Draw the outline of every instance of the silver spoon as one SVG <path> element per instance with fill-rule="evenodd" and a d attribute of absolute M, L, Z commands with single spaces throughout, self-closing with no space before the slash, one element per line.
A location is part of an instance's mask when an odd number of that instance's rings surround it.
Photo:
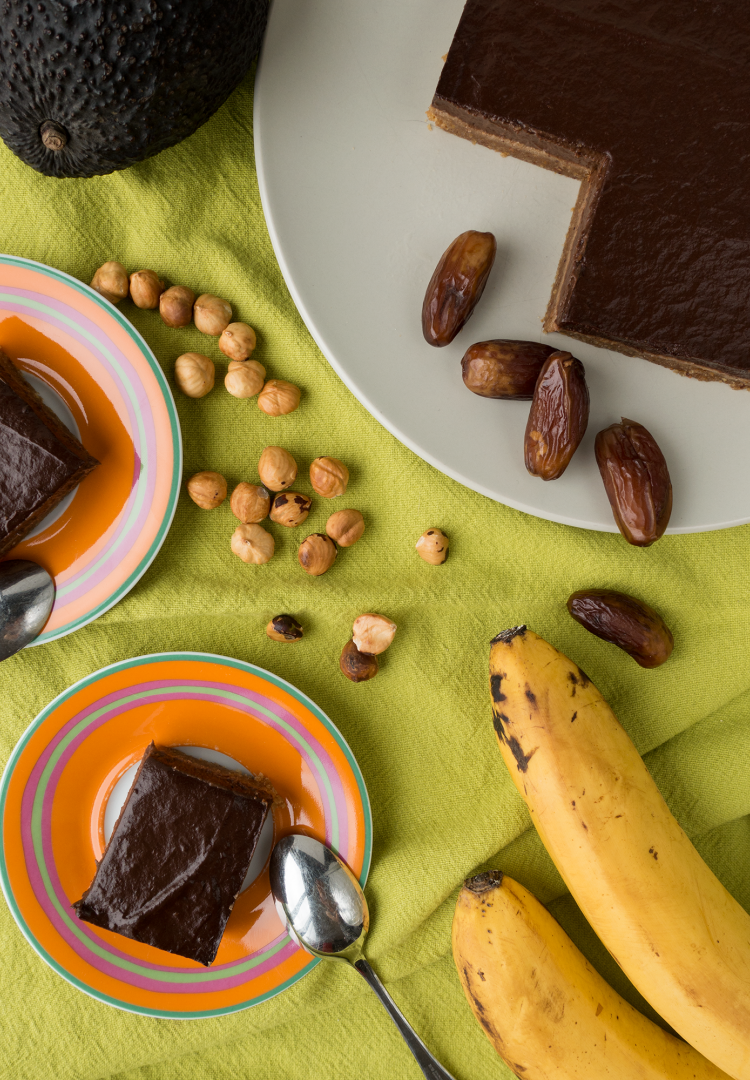
<path fill-rule="evenodd" d="M 454 1080 L 433 1056 L 408 1023 L 362 954 L 363 943 L 369 928 L 368 906 L 360 884 L 349 869 L 332 850 L 317 840 L 306 835 L 292 834 L 283 838 L 273 850 L 270 867 L 271 886 L 276 906 L 292 937 L 306 951 L 317 957 L 348 962 L 359 972 L 381 1000 L 428 1080 Z"/>
<path fill-rule="evenodd" d="M 0 661 L 5 660 L 22 649 L 37 637 L 44 628 L 52 609 L 55 593 L 54 581 L 46 570 L 35 563 L 23 560 L 9 560 L 0 563 Z"/>

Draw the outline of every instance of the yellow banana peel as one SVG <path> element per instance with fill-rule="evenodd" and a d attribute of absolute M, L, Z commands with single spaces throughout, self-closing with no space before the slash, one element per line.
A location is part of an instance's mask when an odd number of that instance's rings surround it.
<path fill-rule="evenodd" d="M 531 814 L 536 829 L 587 920 L 637 989 L 685 1040 L 735 1080 L 750 1080 L 750 918 L 706 865 L 669 810 L 634 745 L 588 677 L 557 649 L 523 626 L 499 634 L 491 643 L 490 684 L 495 730 L 506 765 Z"/>

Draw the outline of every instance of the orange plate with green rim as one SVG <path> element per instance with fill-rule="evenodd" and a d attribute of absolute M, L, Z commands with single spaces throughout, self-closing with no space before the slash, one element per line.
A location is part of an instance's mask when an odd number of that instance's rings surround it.
<path fill-rule="evenodd" d="M 135 1013 L 166 1018 L 197 1018 L 227 1014 L 266 1000 L 295 982 L 318 963 L 292 942 L 279 920 L 270 892 L 268 858 L 272 844 L 291 831 L 311 834 L 335 849 L 365 884 L 371 856 L 372 834 L 370 807 L 363 778 L 349 747 L 334 725 L 309 698 L 281 679 L 248 663 L 203 653 L 163 653 L 116 663 L 88 676 L 57 697 L 33 722 L 16 746 L 0 782 L 0 882 L 18 926 L 38 953 L 69 982 L 101 1001 Z M 161 745 L 189 748 L 188 752 L 267 775 L 280 795 L 259 864 L 256 857 L 229 920 L 215 961 L 210 968 L 77 920 L 72 905 L 90 884 L 127 786 L 129 775 L 152 740 Z"/>
<path fill-rule="evenodd" d="M 141 336 L 116 307 L 88 286 L 63 273 L 29 260 L 4 255 L 0 257 L 0 345 L 44 399 L 101 464 L 5 558 L 27 558 L 44 566 L 56 580 L 56 599 L 45 630 L 32 644 L 43 644 L 76 630 L 105 612 L 130 590 L 150 565 L 164 540 L 176 508 L 181 471 L 181 437 L 172 394 L 157 361 Z"/>

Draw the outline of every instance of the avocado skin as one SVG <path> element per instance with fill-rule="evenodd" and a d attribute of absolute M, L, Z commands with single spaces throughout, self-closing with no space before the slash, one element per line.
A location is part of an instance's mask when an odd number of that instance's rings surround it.
<path fill-rule="evenodd" d="M 17 156 L 37 171 L 52 177 L 89 177 L 123 169 L 185 139 L 215 112 L 244 77 L 260 45 L 270 0 L 33 0 L 0 0 L 0 136 Z M 41 140 L 41 126 L 48 120 L 64 127 L 68 140 L 61 150 L 48 149 Z"/>

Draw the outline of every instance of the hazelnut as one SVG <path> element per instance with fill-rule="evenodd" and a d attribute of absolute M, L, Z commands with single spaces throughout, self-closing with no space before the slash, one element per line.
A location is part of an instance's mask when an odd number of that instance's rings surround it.
<path fill-rule="evenodd" d="M 326 524 L 326 533 L 341 547 L 350 547 L 363 535 L 365 527 L 363 516 L 359 511 L 352 509 L 345 509 L 337 512 L 330 516 Z"/>
<path fill-rule="evenodd" d="M 165 283 L 151 270 L 141 270 L 130 275 L 130 294 L 134 304 L 141 309 L 154 309 L 158 307 L 161 294 L 165 291 Z"/>
<path fill-rule="evenodd" d="M 299 388 L 288 382 L 281 380 L 268 380 L 258 398 L 258 405 L 268 416 L 277 416 L 286 415 L 296 410 L 300 402 L 301 392 Z"/>
<path fill-rule="evenodd" d="M 227 373 L 224 380 L 225 386 L 229 393 L 238 398 L 243 399 L 250 398 L 259 393 L 263 385 L 265 377 L 265 369 L 258 361 L 236 361 L 232 360 L 229 364 Z"/>
<path fill-rule="evenodd" d="M 274 554 L 275 544 L 273 536 L 257 523 L 240 524 L 233 534 L 231 540 L 231 550 L 244 562 L 250 564 L 263 564 L 268 562 Z"/>
<path fill-rule="evenodd" d="M 129 295 L 129 281 L 127 272 L 122 264 L 116 261 L 109 261 L 96 270 L 90 286 L 114 304 L 116 304 Z"/>
<path fill-rule="evenodd" d="M 319 457 L 314 460 L 310 466 L 310 480 L 313 488 L 317 494 L 327 498 L 332 498 L 342 495 L 346 490 L 349 478 L 348 468 L 340 460 L 330 457 Z"/>
<path fill-rule="evenodd" d="M 258 470 L 261 481 L 266 487 L 275 492 L 288 488 L 297 476 L 297 465 L 291 454 L 281 447 L 269 446 L 264 449 L 258 464 Z"/>
<path fill-rule="evenodd" d="M 266 630 L 267 636 L 273 640 L 285 642 L 296 642 L 301 640 L 303 636 L 303 629 L 300 623 L 290 615 L 283 614 L 273 618 L 267 625 Z"/>
<path fill-rule="evenodd" d="M 166 325 L 173 328 L 188 326 L 192 320 L 193 306 L 195 299 L 195 294 L 190 288 L 183 286 L 172 286 L 161 293 L 159 300 L 159 310 L 161 318 Z"/>
<path fill-rule="evenodd" d="M 325 573 L 334 563 L 337 552 L 335 543 L 327 536 L 323 534 L 312 534 L 306 538 L 300 546 L 298 552 L 298 559 L 305 572 L 312 576 L 319 576 Z"/>
<path fill-rule="evenodd" d="M 175 363 L 175 378 L 179 387 L 185 395 L 194 398 L 200 398 L 206 395 L 214 386 L 215 372 L 214 364 L 210 358 L 204 355 L 196 353 L 185 353 L 178 357 Z"/>
<path fill-rule="evenodd" d="M 232 319 L 232 310 L 230 304 L 226 301 L 212 294 L 203 294 L 195 301 L 193 313 L 194 322 L 198 330 L 208 335 L 215 336 L 221 335 Z"/>
<path fill-rule="evenodd" d="M 428 529 L 419 539 L 416 544 L 416 550 L 423 560 L 434 565 L 439 565 L 445 562 L 448 556 L 449 542 L 448 538 L 440 529 Z"/>
<path fill-rule="evenodd" d="M 398 627 L 395 623 L 381 615 L 369 613 L 360 616 L 354 621 L 352 639 L 355 646 L 362 653 L 378 655 L 384 652 L 391 643 Z"/>
<path fill-rule="evenodd" d="M 296 527 L 304 522 L 309 515 L 312 499 L 308 496 L 291 492 L 282 492 L 275 497 L 271 506 L 270 515 L 271 520 L 286 527 Z"/>
<path fill-rule="evenodd" d="M 242 481 L 233 490 L 230 501 L 230 508 L 235 517 L 245 524 L 261 522 L 268 514 L 270 506 L 270 494 L 266 488 L 258 485 L 252 485 Z"/>
<path fill-rule="evenodd" d="M 213 509 L 221 505 L 227 494 L 227 484 L 225 479 L 221 474 L 211 471 L 203 471 L 191 477 L 187 484 L 188 493 L 193 502 L 203 509 Z"/>
<path fill-rule="evenodd" d="M 372 654 L 360 652 L 352 639 L 344 647 L 341 654 L 339 664 L 341 672 L 351 681 L 357 683 L 372 679 L 378 672 L 378 664 L 377 657 Z"/>
<path fill-rule="evenodd" d="M 247 360 L 254 350 L 257 342 L 255 331 L 248 324 L 241 322 L 235 322 L 229 324 L 223 331 L 219 339 L 219 348 L 230 360 L 239 361 Z"/>

